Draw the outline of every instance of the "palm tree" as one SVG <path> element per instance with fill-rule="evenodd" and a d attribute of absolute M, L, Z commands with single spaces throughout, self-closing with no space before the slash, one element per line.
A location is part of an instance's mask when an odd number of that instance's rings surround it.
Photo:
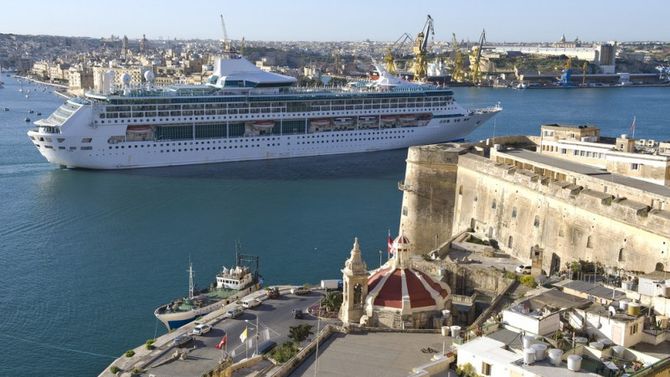
<path fill-rule="evenodd" d="M 299 343 L 303 341 L 308 338 L 308 336 L 313 334 L 312 330 L 313 326 L 306 324 L 302 324 L 297 326 L 291 326 L 289 329 L 289 338 L 293 340 L 294 342 Z"/>

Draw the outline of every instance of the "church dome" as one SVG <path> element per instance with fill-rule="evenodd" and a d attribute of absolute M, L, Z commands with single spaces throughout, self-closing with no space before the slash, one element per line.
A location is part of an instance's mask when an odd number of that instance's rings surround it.
<path fill-rule="evenodd" d="M 446 283 L 439 281 L 428 274 L 413 268 L 387 268 L 379 270 L 368 279 L 368 291 L 367 304 L 372 305 L 374 309 L 381 309 L 386 308 L 396 310 L 400 309 L 403 314 L 410 314 L 421 311 L 436 310 L 444 310 L 450 291 Z"/>

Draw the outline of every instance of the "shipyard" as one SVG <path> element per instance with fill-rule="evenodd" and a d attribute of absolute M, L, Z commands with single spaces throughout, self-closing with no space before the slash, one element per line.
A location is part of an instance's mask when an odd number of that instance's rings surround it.
<path fill-rule="evenodd" d="M 0 37 L 0 194 L 3 198 L 0 257 L 6 270 L 0 276 L 2 376 L 190 377 L 379 376 L 417 377 L 670 376 L 670 124 L 667 115 L 670 84 L 670 43 L 661 0 L 649 0 L 633 12 L 617 3 L 567 1 L 557 4 L 422 1 L 400 6 L 377 0 L 366 2 L 228 2 L 223 8 L 206 2 L 143 4 L 120 0 L 113 5 L 61 3 L 5 4 Z"/>

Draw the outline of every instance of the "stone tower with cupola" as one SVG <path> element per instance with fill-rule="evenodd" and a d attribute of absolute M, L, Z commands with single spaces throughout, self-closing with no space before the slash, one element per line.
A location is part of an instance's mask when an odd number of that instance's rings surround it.
<path fill-rule="evenodd" d="M 366 264 L 363 260 L 361 254 L 360 245 L 356 237 L 350 254 L 350 258 L 346 260 L 343 271 L 343 302 L 340 311 L 339 316 L 343 323 L 359 323 L 360 320 L 364 313 L 364 305 L 368 292 L 368 273 Z"/>

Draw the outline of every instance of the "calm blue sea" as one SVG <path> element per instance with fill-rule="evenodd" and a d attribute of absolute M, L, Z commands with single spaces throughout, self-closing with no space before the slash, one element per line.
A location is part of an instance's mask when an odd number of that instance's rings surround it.
<path fill-rule="evenodd" d="M 118 354 L 164 331 L 153 316 L 153 308 L 187 292 L 187 260 L 192 259 L 198 283 L 206 286 L 223 264 L 233 264 L 235 240 L 239 240 L 245 252 L 261 256 L 261 271 L 267 284 L 312 282 L 337 277 L 355 236 L 359 236 L 369 267 L 378 265 L 378 250 L 385 248 L 386 229 L 397 230 L 401 197 L 396 183 L 403 178 L 405 150 L 357 155 L 110 172 L 62 170 L 46 163 L 27 139 L 25 117 L 38 118 L 28 110 L 49 114 L 63 100 L 35 84 L 23 84 L 23 89 L 30 89 L 29 99 L 20 91 L 21 83 L 3 75 L 0 79 L 6 83 L 0 93 L 0 356 L 0 376 L 63 376 L 96 375 Z M 557 90 L 526 90 L 456 88 L 457 101 L 472 107 L 503 102 L 504 112 L 470 136 L 474 140 L 502 134 L 537 134 L 540 122 L 594 123 L 611 135 L 627 132 L 633 116 L 637 116 L 636 137 L 670 139 L 670 90 L 664 88 Z"/>

